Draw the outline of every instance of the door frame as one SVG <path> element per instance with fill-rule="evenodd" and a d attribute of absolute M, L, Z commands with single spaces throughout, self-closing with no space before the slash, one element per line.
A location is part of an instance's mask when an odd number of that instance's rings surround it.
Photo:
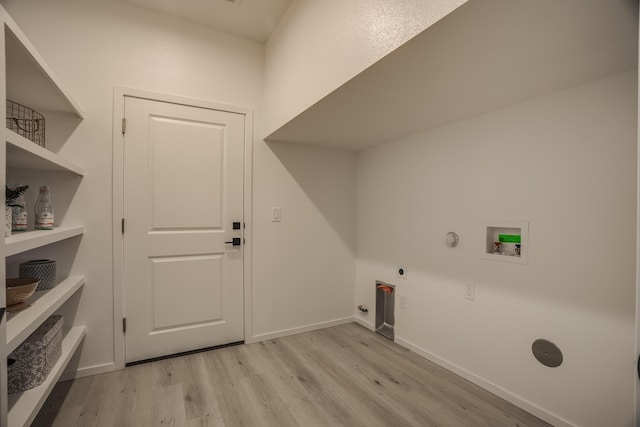
<path fill-rule="evenodd" d="M 637 137 L 636 145 L 637 149 L 636 168 L 636 257 L 635 270 L 636 288 L 635 323 L 634 350 L 634 417 L 636 426 L 640 427 L 640 113 L 637 113 L 636 117 L 637 121 L 636 126 Z M 637 97 L 638 95 L 637 104 L 640 112 L 640 86 L 638 86 Z M 636 76 L 640 85 L 640 67 Z M 640 43 L 640 31 L 637 37 Z M 639 57 L 640 55 L 640 44 L 639 46 Z M 640 15 L 638 18 L 640 23 Z M 638 64 L 640 66 L 640 58 Z"/>
<path fill-rule="evenodd" d="M 252 170 L 253 110 L 246 107 L 228 105 L 206 100 L 161 93 L 115 85 L 113 99 L 113 121 L 112 138 L 113 142 L 112 197 L 113 210 L 112 215 L 113 283 L 113 301 L 114 351 L 115 369 L 123 369 L 125 365 L 125 337 L 122 325 L 124 314 L 124 254 L 123 249 L 124 239 L 121 230 L 121 221 L 124 216 L 123 200 L 124 196 L 124 136 L 122 132 L 122 119 L 124 115 L 125 96 L 216 110 L 244 115 L 244 174 L 243 183 L 244 197 L 243 218 L 245 225 L 244 234 L 245 238 L 243 272 L 244 308 L 244 340 L 252 336 L 251 300 L 252 278 L 251 272 L 252 236 L 252 223 L 251 219 L 252 207 Z"/>

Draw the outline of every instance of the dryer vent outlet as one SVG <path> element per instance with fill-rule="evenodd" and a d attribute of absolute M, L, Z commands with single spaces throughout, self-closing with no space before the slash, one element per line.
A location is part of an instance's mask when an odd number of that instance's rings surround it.
<path fill-rule="evenodd" d="M 375 285 L 376 297 L 376 319 L 375 328 L 376 332 L 393 341 L 394 339 L 394 332 L 395 318 L 394 314 L 395 300 L 395 286 L 384 282 L 376 281 Z"/>

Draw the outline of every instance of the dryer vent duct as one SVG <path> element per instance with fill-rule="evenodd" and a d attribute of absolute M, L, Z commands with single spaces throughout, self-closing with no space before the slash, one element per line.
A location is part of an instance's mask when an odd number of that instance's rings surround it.
<path fill-rule="evenodd" d="M 395 321 L 394 314 L 395 286 L 380 281 L 376 281 L 376 321 L 375 328 L 376 332 L 391 340 L 394 340 L 394 327 Z"/>

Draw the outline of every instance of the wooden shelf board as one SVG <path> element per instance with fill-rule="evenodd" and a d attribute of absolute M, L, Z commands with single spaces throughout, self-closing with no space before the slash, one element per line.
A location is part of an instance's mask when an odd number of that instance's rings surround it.
<path fill-rule="evenodd" d="M 84 226 L 62 226 L 51 230 L 36 230 L 16 233 L 9 237 L 5 238 L 5 245 L 6 249 L 5 256 L 10 256 L 33 249 L 83 234 L 84 230 Z"/>
<path fill-rule="evenodd" d="M 51 289 L 37 292 L 27 300 L 31 307 L 16 313 L 7 315 L 7 354 L 11 352 L 16 348 L 32 333 L 70 297 L 85 283 L 85 276 L 70 276 L 55 287 Z"/>
<path fill-rule="evenodd" d="M 8 397 L 8 425 L 12 427 L 24 426 L 28 426 L 32 423 L 41 407 L 44 403 L 80 344 L 86 333 L 86 326 L 78 326 L 71 329 L 65 336 L 62 343 L 62 354 L 59 360 L 54 366 L 45 381 L 38 387 L 20 393 L 10 394 Z"/>
<path fill-rule="evenodd" d="M 33 170 L 36 171 L 51 171 L 72 173 L 79 176 L 84 176 L 84 169 L 62 158 L 56 154 L 40 146 L 8 129 L 7 130 L 7 144 L 6 148 L 7 162 L 7 169 Z"/>

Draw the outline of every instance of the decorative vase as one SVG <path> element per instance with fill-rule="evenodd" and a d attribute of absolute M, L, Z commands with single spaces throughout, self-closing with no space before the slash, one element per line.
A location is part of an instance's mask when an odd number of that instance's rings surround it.
<path fill-rule="evenodd" d="M 14 185 L 5 185 L 5 205 L 10 206 L 12 211 L 11 224 L 11 231 L 27 231 L 27 214 L 25 197 L 25 193 L 29 186 L 25 185 L 16 184 Z"/>
<path fill-rule="evenodd" d="M 35 207 L 35 230 L 54 230 L 54 210 L 51 201 L 49 186 L 41 186 L 39 195 Z"/>

